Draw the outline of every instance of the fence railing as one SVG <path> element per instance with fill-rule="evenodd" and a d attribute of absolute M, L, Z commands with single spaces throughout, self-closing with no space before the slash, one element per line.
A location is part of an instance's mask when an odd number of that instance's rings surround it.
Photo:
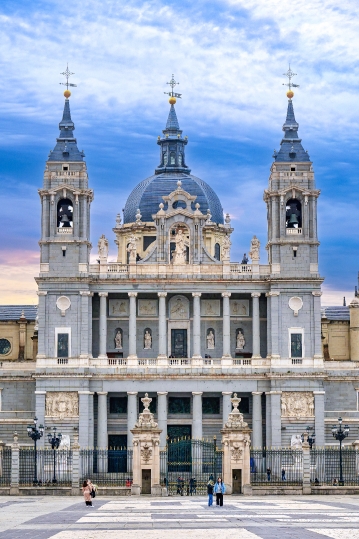
<path fill-rule="evenodd" d="M 2 447 L 4 448 L 0 448 L 0 486 L 10 486 L 11 478 L 11 448 L 7 447 Z"/>
<path fill-rule="evenodd" d="M 317 449 L 313 448 L 310 453 L 311 459 L 310 465 L 311 469 L 311 482 L 313 486 L 330 485 L 338 486 L 340 478 L 340 454 L 339 447 L 328 447 L 321 449 Z M 344 486 L 355 486 L 359 485 L 359 452 L 352 447 L 343 447 L 342 452 L 342 470 Z"/>
<path fill-rule="evenodd" d="M 281 448 L 279 449 L 260 449 L 251 450 L 250 457 L 250 471 L 251 483 L 254 485 L 295 485 L 302 485 L 303 481 L 303 458 L 302 451 L 290 449 Z"/>
<path fill-rule="evenodd" d="M 37 449 L 36 454 L 34 449 L 25 449 L 21 448 L 19 451 L 19 484 L 22 486 L 33 486 L 35 482 L 39 486 L 71 486 L 72 482 L 72 451 L 67 449 L 65 450 Z"/>
<path fill-rule="evenodd" d="M 132 471 L 133 451 L 122 448 L 117 449 L 86 449 L 80 450 L 80 479 L 81 485 L 84 480 L 89 479 L 95 484 L 102 486 L 131 486 L 133 474 Z"/>

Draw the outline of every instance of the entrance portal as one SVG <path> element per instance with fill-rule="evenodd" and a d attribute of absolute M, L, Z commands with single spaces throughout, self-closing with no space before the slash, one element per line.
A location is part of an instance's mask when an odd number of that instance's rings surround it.
<path fill-rule="evenodd" d="M 242 493 L 241 484 L 242 483 L 241 478 L 242 470 L 234 469 L 232 471 L 232 493 L 235 494 L 240 494 Z"/>
<path fill-rule="evenodd" d="M 177 358 L 187 358 L 187 329 L 171 329 L 171 355 Z"/>
<path fill-rule="evenodd" d="M 141 493 L 144 494 L 151 494 L 151 470 L 146 470 L 142 469 L 142 489 Z"/>

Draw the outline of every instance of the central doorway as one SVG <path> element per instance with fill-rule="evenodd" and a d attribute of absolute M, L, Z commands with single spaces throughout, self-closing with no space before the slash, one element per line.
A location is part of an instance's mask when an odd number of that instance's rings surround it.
<path fill-rule="evenodd" d="M 177 358 L 187 358 L 187 329 L 171 329 L 171 355 Z"/>
<path fill-rule="evenodd" d="M 146 470 L 142 469 L 142 489 L 141 493 L 144 494 L 151 494 L 151 470 Z"/>

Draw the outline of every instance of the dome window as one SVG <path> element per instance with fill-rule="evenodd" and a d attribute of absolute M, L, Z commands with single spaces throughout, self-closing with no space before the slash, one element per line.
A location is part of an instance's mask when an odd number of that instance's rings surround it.
<path fill-rule="evenodd" d="M 171 152 L 170 157 L 170 165 L 175 165 L 176 163 L 176 156 L 174 152 Z"/>
<path fill-rule="evenodd" d="M 168 154 L 169 153 L 165 152 L 163 154 L 163 163 L 165 167 L 168 163 Z"/>
<path fill-rule="evenodd" d="M 172 207 L 174 209 L 176 209 L 181 208 L 186 209 L 187 205 L 185 201 L 181 200 L 180 200 L 173 202 Z"/>
<path fill-rule="evenodd" d="M 214 253 L 214 258 L 218 260 L 219 262 L 220 260 L 220 244 L 218 243 L 215 244 Z"/>
<path fill-rule="evenodd" d="M 58 202 L 57 209 L 57 224 L 58 228 L 68 228 L 73 227 L 73 204 L 71 200 L 66 198 L 67 199 L 62 199 Z"/>
<path fill-rule="evenodd" d="M 178 158 L 178 165 L 181 166 L 182 166 L 183 162 L 183 157 L 182 153 L 179 153 Z"/>

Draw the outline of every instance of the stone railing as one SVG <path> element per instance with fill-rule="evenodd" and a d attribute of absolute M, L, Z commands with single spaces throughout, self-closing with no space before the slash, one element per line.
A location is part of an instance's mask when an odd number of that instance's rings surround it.
<path fill-rule="evenodd" d="M 231 273 L 252 273 L 252 265 L 248 264 L 231 263 L 230 265 L 230 269 Z"/>
<path fill-rule="evenodd" d="M 286 234 L 289 235 L 302 235 L 302 228 L 287 228 L 286 230 Z"/>
<path fill-rule="evenodd" d="M 72 227 L 58 227 L 57 230 L 58 233 L 61 234 L 72 234 L 73 232 L 73 231 Z"/>

